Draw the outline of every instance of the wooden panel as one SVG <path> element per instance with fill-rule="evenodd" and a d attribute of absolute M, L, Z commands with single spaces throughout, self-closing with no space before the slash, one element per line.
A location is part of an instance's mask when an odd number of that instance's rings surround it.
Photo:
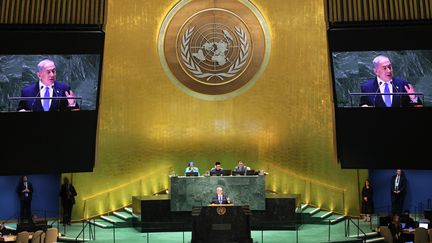
<path fill-rule="evenodd" d="M 405 21 L 428 20 L 432 18 L 431 11 L 432 13 L 432 0 L 326 0 L 327 13 L 327 20 L 329 23 L 346 22 L 357 22 L 380 21 Z"/>
<path fill-rule="evenodd" d="M 77 24 L 84 25 L 88 24 L 95 25 L 103 25 L 105 22 L 104 18 L 105 14 L 105 0 L 2 0 L 0 6 L 0 24 Z"/>

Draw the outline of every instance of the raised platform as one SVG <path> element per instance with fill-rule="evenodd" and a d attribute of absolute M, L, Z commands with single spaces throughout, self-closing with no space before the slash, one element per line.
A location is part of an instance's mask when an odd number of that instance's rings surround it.
<path fill-rule="evenodd" d="M 163 232 L 192 231 L 192 217 L 191 210 L 187 211 L 170 211 L 171 199 L 169 195 L 160 195 L 158 196 L 134 196 L 132 199 L 132 208 L 133 214 L 137 216 L 133 220 L 133 224 L 136 229 L 141 232 Z M 301 223 L 295 211 L 296 209 L 297 196 L 282 195 L 278 197 L 265 198 L 265 210 L 252 210 L 252 215 L 250 216 L 251 230 L 275 230 L 279 229 L 290 230 L 294 230 Z"/>

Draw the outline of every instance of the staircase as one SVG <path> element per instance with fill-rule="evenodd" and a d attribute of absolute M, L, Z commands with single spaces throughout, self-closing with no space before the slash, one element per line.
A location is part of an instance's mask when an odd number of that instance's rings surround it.
<path fill-rule="evenodd" d="M 346 216 L 329 211 L 314 207 L 306 204 L 302 204 L 301 207 L 296 209 L 296 214 L 302 218 L 302 224 L 329 224 L 333 225 L 342 222 L 346 221 Z M 343 242 L 356 242 L 356 240 L 360 240 L 366 243 L 380 242 L 384 242 L 384 238 L 377 232 L 373 231 L 372 232 L 368 232 L 364 234 L 360 232 L 358 236 L 356 233 L 348 236 L 348 238 L 353 240 L 340 241 Z M 364 223 L 362 221 L 359 222 Z"/>
<path fill-rule="evenodd" d="M 98 218 L 95 219 L 90 221 L 90 223 L 100 228 L 106 229 L 115 227 L 118 228 L 122 228 L 131 227 L 132 225 L 133 214 L 132 213 L 132 209 L 128 207 L 127 207 L 120 210 L 112 212 L 107 215 L 103 215 Z"/>
<path fill-rule="evenodd" d="M 302 217 L 302 222 L 305 224 L 329 224 L 329 220 L 330 220 L 330 224 L 336 224 L 344 220 L 346 216 L 329 211 L 323 210 L 306 204 L 302 204 L 301 208 L 296 211 L 296 213 L 300 214 L 301 219 Z"/>

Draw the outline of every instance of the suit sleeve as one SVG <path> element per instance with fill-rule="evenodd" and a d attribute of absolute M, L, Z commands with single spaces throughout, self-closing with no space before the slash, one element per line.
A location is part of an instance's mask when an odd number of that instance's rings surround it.
<path fill-rule="evenodd" d="M 361 95 L 360 100 L 359 106 L 368 105 L 370 105 L 368 101 L 368 96 L 362 96 Z M 361 91 L 361 93 L 367 93 L 367 90 L 365 89 L 365 85 L 363 82 L 360 87 Z"/>
<path fill-rule="evenodd" d="M 77 193 L 73 185 L 71 185 L 71 192 L 73 196 L 77 196 Z"/>
<path fill-rule="evenodd" d="M 401 181 L 399 191 L 403 193 L 405 192 L 406 188 L 406 186 L 407 180 L 405 176 L 400 177 L 402 178 Z"/>

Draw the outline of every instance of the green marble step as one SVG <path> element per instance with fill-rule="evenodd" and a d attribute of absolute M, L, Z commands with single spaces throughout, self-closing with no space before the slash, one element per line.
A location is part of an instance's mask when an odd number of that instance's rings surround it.
<path fill-rule="evenodd" d="M 116 216 L 101 216 L 100 218 L 108 222 L 113 223 L 125 223 L 126 221 Z"/>
<path fill-rule="evenodd" d="M 124 210 L 125 211 L 131 214 L 133 213 L 132 208 L 133 207 L 125 207 Z"/>
<path fill-rule="evenodd" d="M 132 214 L 124 211 L 117 211 L 113 212 L 114 215 L 115 216 L 122 219 L 126 221 L 132 220 L 133 217 Z"/>
<path fill-rule="evenodd" d="M 331 212 L 324 210 L 320 210 L 320 211 L 312 215 L 314 216 L 311 216 L 315 218 L 319 218 L 321 219 L 330 217 L 332 214 Z M 325 217 L 322 217 L 323 216 Z"/>
<path fill-rule="evenodd" d="M 302 210 L 303 215 L 304 214 L 308 214 L 313 211 L 317 209 L 317 208 L 309 206 L 308 207 Z"/>

